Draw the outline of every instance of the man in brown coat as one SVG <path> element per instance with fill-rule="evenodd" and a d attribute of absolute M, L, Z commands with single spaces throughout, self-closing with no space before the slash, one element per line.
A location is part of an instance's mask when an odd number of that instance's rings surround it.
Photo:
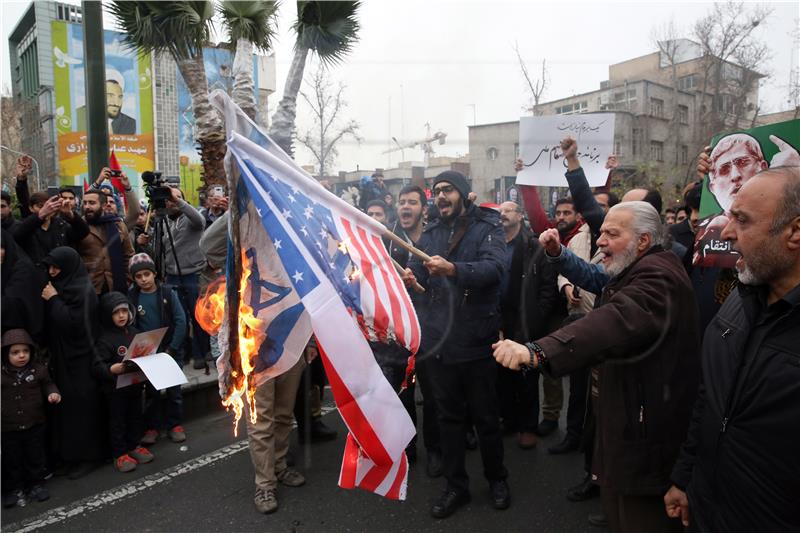
<path fill-rule="evenodd" d="M 535 342 L 524 345 L 506 339 L 494 345 L 496 360 L 508 368 L 533 367 L 561 377 L 580 368 L 599 365 L 599 397 L 596 404 L 597 427 L 593 465 L 611 530 L 616 532 L 657 531 L 680 531 L 680 525 L 669 520 L 664 512 L 662 496 L 670 486 L 669 476 L 687 430 L 699 380 L 699 340 L 695 304 L 690 282 L 678 257 L 660 246 L 662 227 L 657 211 L 646 202 L 630 202 L 615 205 L 604 219 L 597 245 L 604 255 L 603 268 L 580 261 L 560 245 L 556 231 L 547 230 L 540 238 L 548 256 L 560 264 L 560 272 L 585 289 L 600 293 L 598 306 L 585 317 Z M 598 283 L 604 286 L 601 292 L 597 290 Z"/>
<path fill-rule="evenodd" d="M 90 230 L 89 234 L 79 242 L 77 249 L 85 264 L 96 293 L 101 294 L 111 291 L 117 291 L 127 295 L 129 280 L 127 266 L 134 252 L 127 228 L 121 218 L 115 215 L 104 215 L 103 210 L 107 200 L 106 194 L 102 190 L 91 189 L 83 195 L 83 213 Z"/>

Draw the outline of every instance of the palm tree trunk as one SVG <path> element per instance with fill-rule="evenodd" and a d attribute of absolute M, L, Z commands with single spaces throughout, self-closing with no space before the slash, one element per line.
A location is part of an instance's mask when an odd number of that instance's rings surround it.
<path fill-rule="evenodd" d="M 291 157 L 293 157 L 293 150 L 292 146 L 295 127 L 297 97 L 303 78 L 305 65 L 309 50 L 308 48 L 297 46 L 285 85 L 283 96 L 273 117 L 269 132 L 270 137 Z"/>
<path fill-rule="evenodd" d="M 178 61 L 177 65 L 191 95 L 193 112 L 195 117 L 194 132 L 196 140 L 200 146 L 200 153 L 203 166 L 203 189 L 211 185 L 225 185 L 226 180 L 223 161 L 226 150 L 224 130 L 222 120 L 218 112 L 210 103 L 208 96 L 208 85 L 204 67 L 202 50 L 196 57 Z"/>
<path fill-rule="evenodd" d="M 249 118 L 255 121 L 256 115 L 256 102 L 254 92 L 254 87 L 252 57 L 252 52 L 253 44 L 248 40 L 240 37 L 237 41 L 233 70 L 234 81 L 233 86 L 232 99 L 242 110 Z"/>

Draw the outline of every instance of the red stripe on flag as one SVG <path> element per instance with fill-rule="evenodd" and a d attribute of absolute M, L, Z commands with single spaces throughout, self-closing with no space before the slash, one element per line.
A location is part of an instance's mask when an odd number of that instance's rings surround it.
<path fill-rule="evenodd" d="M 335 402 L 340 413 L 354 437 L 366 455 L 378 465 L 390 465 L 392 460 L 360 407 L 340 377 L 324 350 L 322 345 L 318 342 L 318 350 L 322 359 L 329 382 L 334 396 Z"/>
<path fill-rule="evenodd" d="M 350 433 L 348 433 L 346 440 L 341 471 L 340 472 L 339 486 L 346 489 L 351 489 L 355 488 L 355 484 L 357 477 L 357 469 L 359 453 L 359 449 L 357 443 Z"/>
<path fill-rule="evenodd" d="M 382 466 L 376 465 L 371 467 L 358 486 L 363 489 L 374 493 L 379 486 L 383 483 L 393 466 L 392 464 Z"/>
<path fill-rule="evenodd" d="M 384 497 L 392 499 L 401 499 L 401 486 L 406 482 L 408 470 L 408 466 L 406 454 L 404 452 L 401 458 L 401 463 L 399 467 L 394 481 L 391 487 Z"/>
<path fill-rule="evenodd" d="M 410 338 L 403 337 L 405 343 L 414 354 L 418 351 L 420 339 L 419 325 L 416 317 L 416 313 L 407 291 L 404 285 L 398 276 L 394 276 L 389 273 L 394 289 L 400 305 L 408 319 L 411 331 Z M 373 241 L 380 247 L 379 250 L 385 250 L 381 239 L 377 236 L 373 236 Z M 385 251 L 387 258 L 390 262 L 388 251 Z"/>
<path fill-rule="evenodd" d="M 385 268 L 379 268 L 380 273 L 387 291 L 392 314 L 391 321 L 394 325 L 394 330 L 397 338 L 404 339 L 404 328 L 401 311 L 397 296 L 396 288 L 390 280 Z M 388 255 L 382 242 L 379 241 L 379 250 L 383 250 L 383 254 L 376 250 L 370 241 L 370 237 L 363 228 L 358 228 L 358 231 L 370 259 L 377 265 L 381 264 L 388 266 L 389 260 Z M 385 256 L 381 262 L 381 255 Z"/>
<path fill-rule="evenodd" d="M 349 246 L 355 247 L 361 259 L 360 264 L 362 276 L 366 279 L 374 294 L 375 310 L 375 315 L 373 320 L 373 324 L 378 338 L 381 342 L 385 342 L 389 321 L 389 317 L 379 295 L 373 273 L 373 264 L 368 260 L 367 255 L 359 244 L 358 239 L 350 223 L 347 219 L 341 218 L 343 226 L 348 235 L 349 241 Z"/>

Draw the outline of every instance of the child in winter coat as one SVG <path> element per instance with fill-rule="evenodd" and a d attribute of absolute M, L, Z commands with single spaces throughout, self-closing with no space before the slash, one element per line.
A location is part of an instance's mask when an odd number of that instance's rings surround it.
<path fill-rule="evenodd" d="M 26 488 L 30 498 L 42 502 L 50 498 L 45 485 L 45 418 L 44 401 L 54 404 L 61 402 L 61 396 L 45 365 L 34 359 L 34 347 L 32 339 L 24 329 L 10 329 L 2 337 L 2 368 L 1 372 L 2 408 L 2 453 L 3 507 L 24 506 L 27 502 L 25 494 Z"/>
<path fill-rule="evenodd" d="M 113 458 L 116 469 L 121 472 L 134 471 L 139 463 L 148 463 L 154 459 L 153 454 L 146 448 L 140 445 L 142 434 L 142 399 L 143 383 L 135 383 L 122 388 L 116 388 L 116 380 L 118 375 L 137 370 L 133 362 L 123 362 L 128 347 L 138 331 L 132 327 L 133 315 L 129 301 L 124 294 L 117 292 L 109 292 L 100 298 L 100 313 L 103 329 L 96 346 L 96 355 L 93 368 L 96 378 L 101 381 L 101 386 L 107 399 L 109 411 L 109 428 Z"/>
<path fill-rule="evenodd" d="M 185 338 L 187 327 L 187 319 L 176 291 L 169 286 L 159 282 L 156 277 L 156 267 L 150 256 L 145 253 L 139 253 L 132 257 L 129 266 L 130 274 L 135 283 L 129 291 L 129 297 L 135 309 L 135 325 L 141 331 L 148 331 L 168 327 L 158 351 L 169 353 L 180 366 L 182 362 L 181 347 Z M 180 385 L 167 388 L 163 408 L 166 419 L 162 419 L 162 394 L 147 382 L 145 391 L 146 399 L 144 416 L 145 432 L 141 442 L 146 445 L 155 444 L 161 429 L 166 430 L 170 439 L 174 442 L 182 442 L 187 439 L 182 423 L 182 393 Z"/>

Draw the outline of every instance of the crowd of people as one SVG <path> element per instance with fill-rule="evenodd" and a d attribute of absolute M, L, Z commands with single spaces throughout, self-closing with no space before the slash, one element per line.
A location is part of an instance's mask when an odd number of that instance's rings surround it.
<path fill-rule="evenodd" d="M 798 164 L 757 165 L 744 174 L 736 156 L 744 141 L 734 139 L 699 155 L 698 178 L 684 189 L 682 206 L 665 208 L 657 189 L 633 189 L 618 197 L 608 186 L 592 190 L 579 163 L 577 142 L 566 138 L 561 143 L 570 195 L 557 200 L 551 219 L 532 186 L 519 186 L 520 201 L 480 206 L 466 176 L 451 170 L 434 177 L 430 197 L 418 185 L 403 186 L 395 200 L 378 172 L 345 197 L 396 235 L 431 258 L 426 260 L 386 238 L 389 255 L 400 265 L 423 331 L 413 380 L 404 380 L 409 353 L 395 344 L 372 343 L 376 360 L 417 425 L 416 384 L 423 399 L 420 443 L 414 438 L 405 452 L 412 463 L 423 445 L 426 475 L 445 481 L 429 512 L 443 520 L 472 499 L 465 450 L 479 448 L 493 506 L 500 511 L 512 505 L 503 436 L 513 434 L 520 449 L 535 448 L 540 438 L 556 431 L 566 408 L 564 439 L 547 449 L 550 454 L 584 453 L 585 476 L 564 494 L 571 502 L 601 497 L 603 512 L 588 519 L 618 532 L 659 531 L 794 530 L 800 528 L 800 456 L 795 452 L 800 432 L 800 172 Z M 167 327 L 160 350 L 200 370 L 219 353 L 217 342 L 198 326 L 193 310 L 199 295 L 224 266 L 227 252 L 227 197 L 215 191 L 201 211 L 185 201 L 179 188 L 173 188 L 162 220 L 171 231 L 156 235 L 149 214 L 122 173 L 123 192 L 106 187 L 112 172 L 106 169 L 83 195 L 80 210 L 70 187 L 52 196 L 28 192 L 26 161 L 19 161 L 15 193 L 20 217 L 14 217 L 10 195 L 2 197 L 2 426 L 4 507 L 48 498 L 44 477 L 60 470 L 79 478 L 109 457 L 121 473 L 153 460 L 152 445 L 160 438 L 185 441 L 180 386 L 159 393 L 146 382 L 115 389 L 115 378 L 134 370 L 125 353 L 135 333 Z M 325 374 L 312 337 L 303 355 L 289 371 L 259 386 L 255 398 L 257 421 L 248 421 L 248 439 L 255 475 L 255 507 L 264 514 L 278 510 L 278 486 L 300 487 L 306 478 L 294 467 L 288 440 L 295 420 L 301 442 L 333 439 L 338 435 L 320 419 Z M 711 192 L 728 191 L 718 232 L 739 256 L 735 269 L 694 266 L 694 240 L 698 230 L 703 174 L 720 181 L 733 160 L 736 187 L 713 181 Z M 612 184 L 617 158 L 608 161 Z"/>

